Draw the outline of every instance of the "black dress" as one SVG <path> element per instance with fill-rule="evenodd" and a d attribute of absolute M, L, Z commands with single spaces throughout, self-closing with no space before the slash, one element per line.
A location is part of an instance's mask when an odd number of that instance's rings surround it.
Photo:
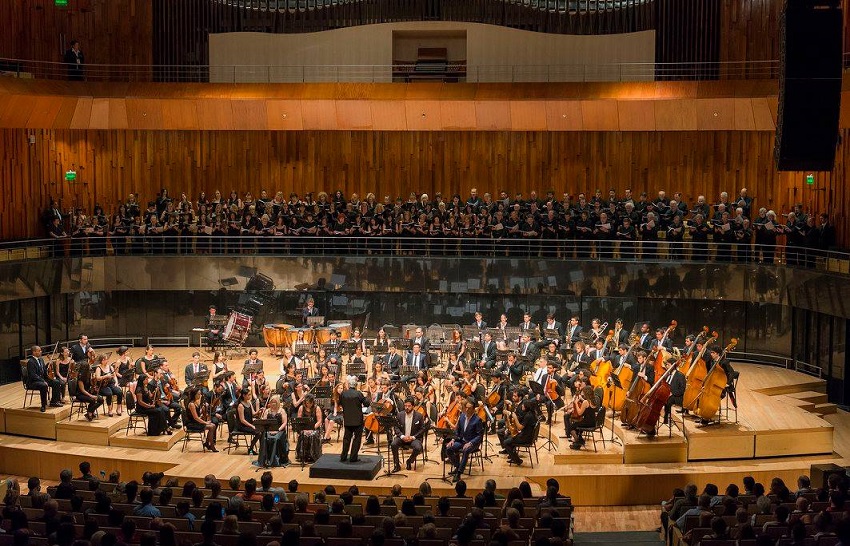
<path fill-rule="evenodd" d="M 148 417 L 148 423 L 147 434 L 150 436 L 158 436 L 167 430 L 167 418 L 169 411 L 167 407 L 162 405 L 158 406 L 154 406 L 154 394 L 147 389 L 143 389 L 141 396 L 143 403 L 152 407 L 147 407 L 137 404 L 137 412 Z"/>

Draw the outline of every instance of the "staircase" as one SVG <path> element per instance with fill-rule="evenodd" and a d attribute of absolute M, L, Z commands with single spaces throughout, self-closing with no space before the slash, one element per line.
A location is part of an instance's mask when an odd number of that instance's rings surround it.
<path fill-rule="evenodd" d="M 620 546 L 627 544 L 630 546 L 662 546 L 663 542 L 660 537 L 659 533 L 652 531 L 626 531 L 622 532 L 575 532 L 573 542 L 574 546 Z"/>

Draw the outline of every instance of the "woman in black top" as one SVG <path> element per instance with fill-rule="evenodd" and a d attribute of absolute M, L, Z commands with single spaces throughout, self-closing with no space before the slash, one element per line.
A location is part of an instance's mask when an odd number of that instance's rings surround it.
<path fill-rule="evenodd" d="M 249 447 L 248 455 L 256 455 L 254 448 L 259 438 L 256 432 L 256 428 L 253 424 L 253 407 L 251 402 L 252 394 L 252 389 L 245 387 L 240 392 L 240 399 L 236 409 L 236 431 L 251 434 L 253 438 Z"/>
<path fill-rule="evenodd" d="M 144 374 L 140 375 L 136 384 L 135 394 L 136 398 L 136 412 L 147 416 L 148 420 L 147 434 L 150 436 L 157 436 L 163 434 L 172 434 L 172 430 L 168 427 L 167 422 L 169 411 L 167 406 L 157 404 L 157 392 L 152 392 L 149 388 L 150 377 Z"/>
<path fill-rule="evenodd" d="M 209 419 L 209 411 L 206 416 L 202 416 L 203 410 L 203 399 L 202 390 L 198 388 L 192 388 L 189 392 L 187 397 L 186 412 L 186 427 L 187 431 L 198 432 L 206 431 L 206 439 L 203 444 L 204 448 L 214 452 L 218 451 L 215 446 L 217 425 Z"/>
<path fill-rule="evenodd" d="M 103 398 L 95 394 L 91 381 L 92 375 L 91 367 L 86 363 L 78 364 L 79 368 L 79 373 L 77 383 L 77 391 L 76 396 L 77 400 L 88 403 L 87 411 L 85 416 L 88 421 L 92 421 L 96 416 L 96 412 L 99 406 L 103 405 Z"/>

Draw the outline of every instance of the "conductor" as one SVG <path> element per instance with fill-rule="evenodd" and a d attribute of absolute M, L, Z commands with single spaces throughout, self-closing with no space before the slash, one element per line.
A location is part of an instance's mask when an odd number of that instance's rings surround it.
<path fill-rule="evenodd" d="M 357 376 L 347 376 L 348 389 L 341 393 L 339 402 L 343 412 L 343 425 L 345 429 L 340 460 L 342 462 L 357 462 L 362 436 L 364 422 L 362 408 L 369 405 L 368 399 L 357 388 Z M 351 448 L 349 459 L 349 447 Z"/>

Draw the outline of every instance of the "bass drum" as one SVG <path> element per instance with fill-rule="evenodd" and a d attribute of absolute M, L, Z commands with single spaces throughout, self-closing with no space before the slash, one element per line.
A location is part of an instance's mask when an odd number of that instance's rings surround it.
<path fill-rule="evenodd" d="M 323 327 L 315 329 L 315 338 L 317 342 L 320 346 L 330 341 L 333 328 L 329 327 Z"/>
<path fill-rule="evenodd" d="M 252 322 L 252 317 L 239 312 L 233 311 L 230 315 L 223 332 L 223 338 L 228 341 L 238 344 L 242 344 L 247 338 Z"/>
<path fill-rule="evenodd" d="M 352 332 L 352 321 L 339 321 L 334 323 L 329 324 L 328 327 L 332 330 L 337 331 L 338 339 L 347 341 L 351 338 Z"/>
<path fill-rule="evenodd" d="M 314 330 L 307 328 L 289 328 L 284 333 L 286 340 L 286 346 L 294 347 L 297 344 L 311 344 L 314 339 Z"/>

